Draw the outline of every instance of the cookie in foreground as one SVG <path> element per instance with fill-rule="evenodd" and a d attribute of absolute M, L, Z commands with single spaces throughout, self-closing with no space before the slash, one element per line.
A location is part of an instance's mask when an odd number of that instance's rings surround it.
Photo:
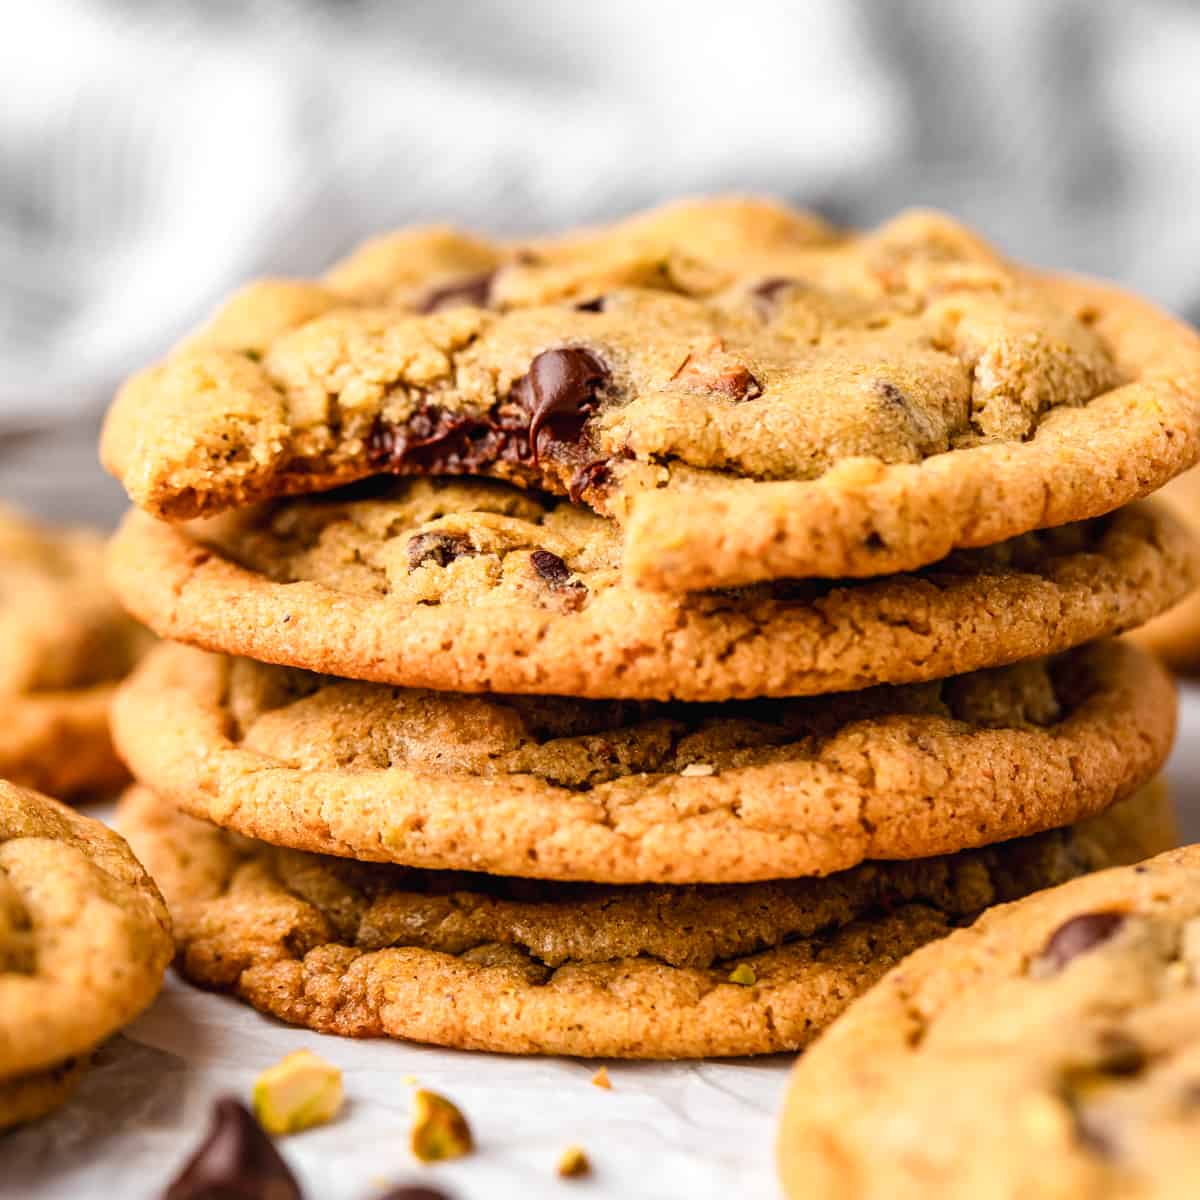
<path fill-rule="evenodd" d="M 454 1047 L 510 1053 L 645 1058 L 683 1058 L 766 1053 L 799 1048 L 904 954 L 967 921 L 987 906 L 1171 844 L 1173 826 L 1165 788 L 1155 784 L 1075 827 L 957 855 L 904 863 L 868 863 L 828 878 L 710 887 L 608 887 L 414 870 L 312 855 L 253 842 L 184 816 L 143 787 L 125 793 L 119 824 L 164 890 L 174 919 L 181 971 L 196 983 L 234 993 L 262 1011 L 317 1031 L 364 1037 L 390 1036 Z"/>
<path fill-rule="evenodd" d="M 632 586 L 622 572 L 620 531 L 582 506 L 501 484 L 464 480 L 398 480 L 357 486 L 314 498 L 294 498 L 179 528 L 133 510 L 109 548 L 109 582 L 129 610 L 163 636 L 212 650 L 355 679 L 442 690 L 550 694 L 598 698 L 706 701 L 822 693 L 934 679 L 1059 651 L 1139 625 L 1174 604 L 1200 579 L 1200 551 L 1185 526 L 1150 500 L 1106 516 L 955 554 L 921 572 L 866 581 L 784 581 L 717 593 L 652 593 Z"/>
<path fill-rule="evenodd" d="M 155 998 L 173 952 L 169 919 L 159 891 L 118 833 L 51 799 L 0 781 L 0 1128 L 31 1120 L 57 1107 L 68 1098 L 94 1048 L 137 1016 Z"/>
<path fill-rule="evenodd" d="M 1105 285 L 1041 275 L 1006 260 L 969 230 L 938 214 L 913 212 L 866 233 L 844 231 L 767 201 L 727 198 L 673 205 L 606 229 L 518 245 L 491 243 L 442 229 L 411 230 L 366 247 L 319 282 L 266 281 L 237 294 L 202 332 L 124 386 L 108 414 L 101 456 L 137 505 L 176 520 L 386 474 L 487 475 L 577 499 L 623 527 L 625 571 L 638 586 L 680 592 L 782 578 L 872 576 L 916 569 L 952 552 L 1105 513 L 1161 487 L 1200 456 L 1200 341 L 1192 331 L 1141 301 Z"/>
<path fill-rule="evenodd" d="M 314 852 L 428 868 L 608 883 L 725 883 L 832 873 L 869 858 L 920 858 L 1034 833 L 1096 814 L 1155 775 L 1169 751 L 1175 724 L 1176 690 L 1164 667 L 1130 645 L 1103 641 L 1057 656 L 931 683 L 801 699 L 704 705 L 588 701 L 556 697 L 460 695 L 358 683 L 167 644 L 155 650 L 122 688 L 114 706 L 114 735 L 135 777 L 181 808 L 253 838 Z"/>
<path fill-rule="evenodd" d="M 906 959 L 854 1005 L 797 1063 L 790 1082 L 779 1134 L 779 1162 L 787 1195 L 808 1200 L 899 1200 L 986 1195 L 1000 1200 L 1043 1196 L 1090 1200 L 1191 1196 L 1200 1178 L 1200 848 L 1191 845 L 1139 864 L 1105 871 L 990 911 L 972 926 Z"/>

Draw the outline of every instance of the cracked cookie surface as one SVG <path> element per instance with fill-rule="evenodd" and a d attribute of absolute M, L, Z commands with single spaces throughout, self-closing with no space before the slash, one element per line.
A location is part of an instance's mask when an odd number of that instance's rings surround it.
<path fill-rule="evenodd" d="M 669 592 L 738 585 L 771 578 L 866 576 L 916 569 L 953 551 L 1101 514 L 1160 486 L 1200 455 L 1200 342 L 1189 330 L 1130 297 L 1095 284 L 1037 276 L 1005 260 L 968 230 L 937 214 L 908 213 L 870 233 L 847 233 L 765 201 L 718 199 L 668 207 L 605 230 L 520 245 L 491 244 L 446 230 L 413 230 L 370 244 L 318 283 L 264 281 L 235 296 L 204 330 L 124 386 L 105 423 L 101 457 L 139 506 L 178 519 L 383 474 L 486 474 L 580 499 L 624 527 L 624 568 L 637 584 Z"/>
<path fill-rule="evenodd" d="M 135 776 L 186 811 L 265 842 L 369 861 L 593 882 L 733 882 L 830 873 L 869 858 L 923 857 L 1037 832 L 1094 814 L 1153 776 L 1168 752 L 1176 716 L 1173 684 L 1158 663 L 1130 646 L 1109 641 L 1041 660 L 931 683 L 804 699 L 703 705 L 589 701 L 557 697 L 460 695 L 351 682 L 167 644 L 154 651 L 121 690 L 114 707 L 114 735 Z"/>
<path fill-rule="evenodd" d="M 853 1006 L 795 1067 L 780 1130 L 779 1157 L 787 1194 L 807 1200 L 938 1197 L 1070 1197 L 1076 1200 L 1145 1200 L 1192 1195 L 1200 1172 L 1200 848 L 1191 845 L 1135 866 L 1107 871 L 993 910 L 971 927 L 910 957 Z"/>
<path fill-rule="evenodd" d="M 830 878 L 710 887 L 609 887 L 424 871 L 317 856 L 253 842 L 182 815 L 143 787 L 128 791 L 117 818 L 135 850 L 161 883 L 174 918 L 181 971 L 198 983 L 234 992 L 262 1011 L 320 1031 L 355 1036 L 390 1036 L 491 1051 L 661 1058 L 762 1053 L 799 1048 L 906 951 L 943 934 L 993 904 L 1171 844 L 1169 802 L 1156 785 L 1078 826 L 959 855 L 904 863 L 869 863 Z"/>
<path fill-rule="evenodd" d="M 180 528 L 131 511 L 109 551 L 107 575 L 125 605 L 161 635 L 212 650 L 358 679 L 443 690 L 540 693 L 606 698 L 706 701 L 819 693 L 938 678 L 1054 652 L 1132 627 L 1173 604 L 1200 576 L 1195 543 L 1181 525 L 1147 501 L 1115 514 L 955 555 L 915 575 L 837 584 L 789 581 L 718 593 L 658 594 L 631 587 L 621 571 L 621 540 L 613 524 L 571 503 L 485 481 L 407 480 L 361 485 L 318 498 L 294 499 Z"/>
<path fill-rule="evenodd" d="M 150 639 L 126 614 L 103 586 L 103 538 L 89 530 L 43 526 L 4 506 L 0 506 L 0 697 L 4 698 L 6 719 L 0 733 L 0 778 L 61 796 L 116 788 L 128 778 L 112 747 L 108 724 L 108 712 L 114 682 L 127 673 Z"/>
<path fill-rule="evenodd" d="M 74 1084 L 80 1064 L 98 1044 L 138 1015 L 157 994 L 172 953 L 169 919 L 160 894 L 123 839 L 108 828 L 48 798 L 0 781 L 0 1125 L 34 1118 L 66 1098 Z"/>

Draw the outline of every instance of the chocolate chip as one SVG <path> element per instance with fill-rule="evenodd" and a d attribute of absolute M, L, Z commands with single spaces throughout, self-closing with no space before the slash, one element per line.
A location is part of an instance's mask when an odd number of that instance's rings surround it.
<path fill-rule="evenodd" d="M 576 312 L 599 313 L 604 312 L 606 298 L 602 294 L 590 300 L 577 303 L 574 307 Z"/>
<path fill-rule="evenodd" d="M 403 1185 L 390 1190 L 377 1198 L 377 1200 L 451 1200 L 448 1195 L 440 1191 L 418 1185 Z"/>
<path fill-rule="evenodd" d="M 269 1138 L 246 1107 L 233 1098 L 217 1100 L 213 1108 L 210 1128 L 206 1138 L 164 1194 L 164 1200 L 302 1200 L 301 1188 Z"/>
<path fill-rule="evenodd" d="M 432 313 L 441 309 L 461 305 L 472 305 L 478 307 L 487 307 L 490 300 L 491 288 L 496 272 L 491 271 L 455 279 L 428 291 L 417 306 L 417 311 L 423 313 Z"/>
<path fill-rule="evenodd" d="M 1122 914 L 1113 912 L 1097 912 L 1085 914 L 1072 918 L 1057 929 L 1049 938 L 1039 958 L 1056 970 L 1060 970 L 1076 957 L 1089 951 L 1113 937 L 1126 920 Z"/>
<path fill-rule="evenodd" d="M 463 535 L 454 535 L 435 532 L 428 532 L 415 535 L 409 539 L 407 547 L 409 570 L 414 571 L 424 564 L 431 562 L 440 567 L 445 567 L 458 558 L 473 554 L 475 550 L 469 539 Z"/>
<path fill-rule="evenodd" d="M 1107 1075 L 1118 1076 L 1131 1076 L 1140 1073 L 1147 1064 L 1146 1049 L 1133 1037 L 1119 1028 L 1101 1031 L 1098 1040 L 1098 1056 L 1096 1064 L 1097 1069 Z"/>
<path fill-rule="evenodd" d="M 570 570 L 560 557 L 547 550 L 540 549 L 534 551 L 530 557 L 534 569 L 539 576 L 554 592 L 558 593 L 566 607 L 577 611 L 585 602 L 588 594 L 586 586 L 579 580 L 572 579 Z"/>
<path fill-rule="evenodd" d="M 907 397 L 899 387 L 890 381 L 886 380 L 877 380 L 874 385 L 874 390 L 888 403 L 898 408 L 907 409 L 908 405 Z"/>
<path fill-rule="evenodd" d="M 518 379 L 512 387 L 511 398 L 530 415 L 529 440 L 534 462 L 537 462 L 539 437 L 543 427 L 552 438 L 566 442 L 577 441 L 586 420 L 595 410 L 599 393 L 611 377 L 608 368 L 592 351 L 578 347 L 566 347 L 544 351 L 534 358 L 527 374 Z"/>
<path fill-rule="evenodd" d="M 531 555 L 531 562 L 539 576 L 551 586 L 561 586 L 569 581 L 571 574 L 563 559 L 549 551 L 542 549 L 534 551 Z"/>

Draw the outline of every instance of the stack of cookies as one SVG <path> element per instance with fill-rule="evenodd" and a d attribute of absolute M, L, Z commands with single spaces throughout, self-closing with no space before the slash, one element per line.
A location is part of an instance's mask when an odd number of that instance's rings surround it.
<path fill-rule="evenodd" d="M 614 228 L 516 245 L 423 228 L 370 243 L 318 283 L 262 282 L 236 295 L 206 328 L 124 387 L 107 420 L 101 455 L 136 505 L 111 545 L 108 576 L 128 610 L 165 638 L 117 697 L 116 742 L 140 783 L 123 801 L 122 825 L 171 906 L 184 974 L 310 1029 L 514 1052 L 644 1057 L 748 1054 L 799 1048 L 909 951 L 971 921 L 983 908 L 1170 845 L 1170 806 L 1153 780 L 1172 743 L 1176 696 L 1165 670 L 1118 635 L 1176 604 L 1200 576 L 1190 535 L 1147 496 L 1200 454 L 1200 345 L 1185 328 L 1114 289 L 1028 272 L 943 217 L 915 213 L 860 235 L 763 201 L 719 200 L 657 210 Z"/>

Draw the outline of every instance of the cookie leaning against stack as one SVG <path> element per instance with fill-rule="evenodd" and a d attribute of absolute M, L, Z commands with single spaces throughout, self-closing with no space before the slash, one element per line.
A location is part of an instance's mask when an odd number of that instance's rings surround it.
<path fill-rule="evenodd" d="M 871 234 L 848 234 L 765 202 L 725 200 L 677 206 L 608 229 L 516 247 L 428 229 L 374 242 L 318 283 L 264 282 L 235 297 L 210 326 L 124 388 L 107 420 L 102 455 L 138 505 L 110 547 L 109 577 L 126 607 L 168 639 L 123 688 L 113 715 L 117 743 L 141 784 L 122 804 L 124 826 L 161 881 L 177 918 L 182 970 L 299 1025 L 504 1051 L 667 1057 L 751 1053 L 800 1047 L 902 956 L 1001 901 L 1164 848 L 1171 840 L 1161 792 L 1145 789 L 1169 752 L 1176 706 L 1170 678 L 1138 649 L 1108 640 L 1176 604 L 1200 579 L 1194 542 L 1148 495 L 1200 454 L 1200 345 L 1186 329 L 1118 292 L 1019 269 L 944 217 L 910 214 Z"/>

